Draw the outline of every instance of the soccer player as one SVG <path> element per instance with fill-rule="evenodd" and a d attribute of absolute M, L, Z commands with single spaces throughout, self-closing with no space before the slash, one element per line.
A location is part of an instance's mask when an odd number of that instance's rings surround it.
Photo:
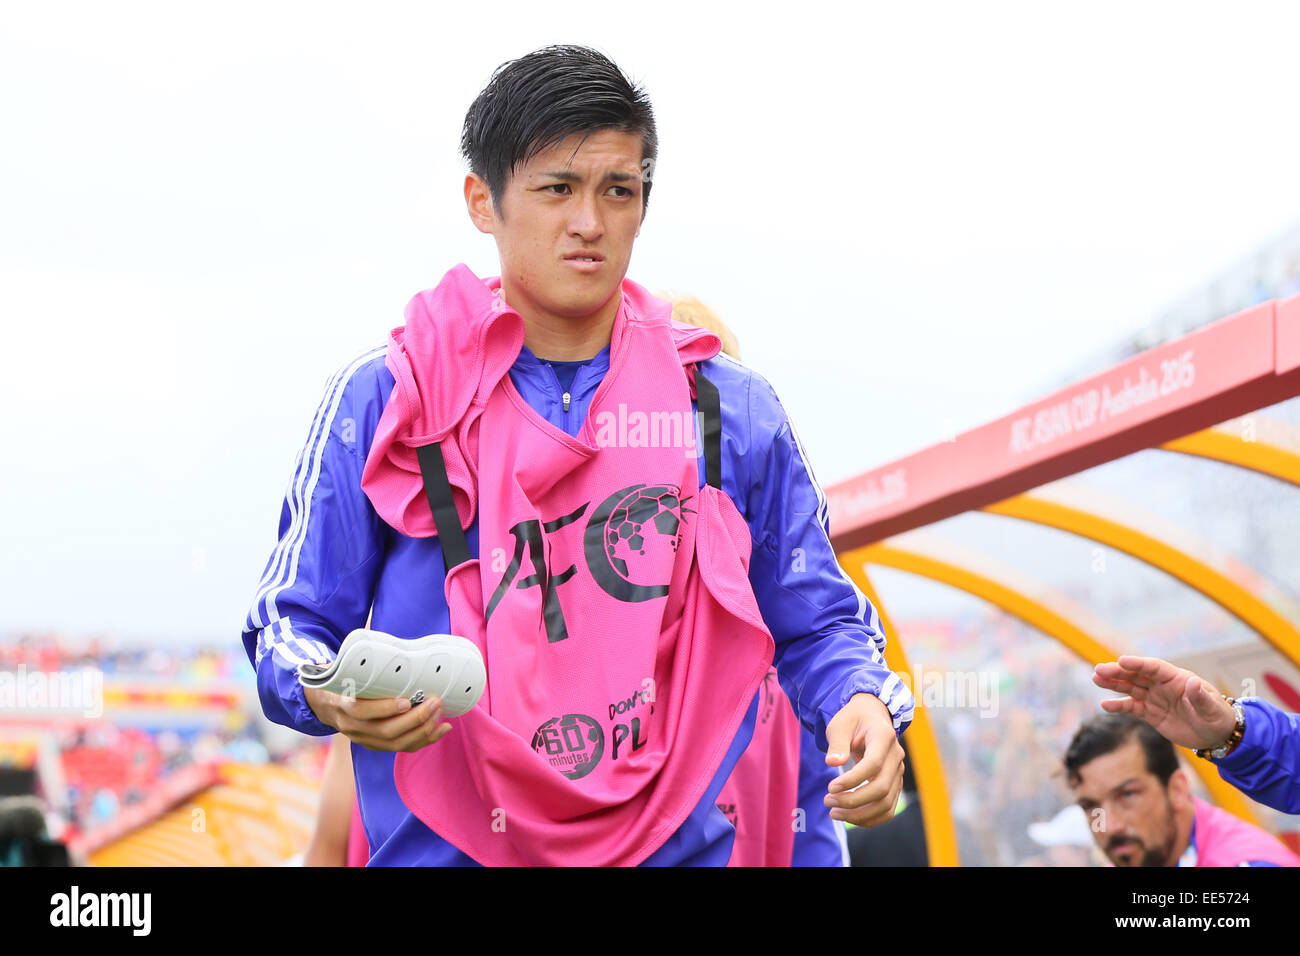
<path fill-rule="evenodd" d="M 874 610 L 838 566 L 828 538 L 825 500 L 780 402 L 761 376 L 720 356 L 715 335 L 671 325 L 668 305 L 625 277 L 651 189 L 658 145 L 649 99 L 607 58 L 584 47 L 550 47 L 502 65 L 467 113 L 461 143 L 470 167 L 463 191 L 472 224 L 496 240 L 502 276 L 483 281 L 459 265 L 434 289 L 416 296 L 387 347 L 362 354 L 334 376 L 312 424 L 281 512 L 280 537 L 249 613 L 243 636 L 267 717 L 306 733 L 349 737 L 371 865 L 565 864 L 723 865 L 735 833 L 714 802 L 754 729 L 758 687 L 772 662 L 801 722 L 840 771 L 823 798 L 832 818 L 869 826 L 890 819 L 903 781 L 899 735 L 911 719 L 912 695 L 883 662 L 884 637 Z M 488 666 L 488 687 L 478 707 L 454 721 L 441 720 L 440 701 L 360 700 L 300 687 L 297 666 L 331 660 L 347 633 L 368 626 L 401 637 L 453 632 L 476 641 Z"/>

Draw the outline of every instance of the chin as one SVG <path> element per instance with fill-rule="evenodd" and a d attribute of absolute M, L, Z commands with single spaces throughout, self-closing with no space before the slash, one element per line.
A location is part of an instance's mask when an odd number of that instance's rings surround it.
<path fill-rule="evenodd" d="M 607 289 L 603 288 L 597 289 L 592 288 L 568 290 L 569 294 L 556 296 L 550 309 L 554 314 L 574 318 L 582 318 L 599 311 L 620 291 L 620 284 L 616 284 L 613 288 Z"/>
<path fill-rule="evenodd" d="M 1139 847 L 1132 847 L 1121 855 L 1111 852 L 1104 853 L 1110 861 L 1117 867 L 1135 867 L 1147 865 L 1143 859 L 1142 849 Z"/>

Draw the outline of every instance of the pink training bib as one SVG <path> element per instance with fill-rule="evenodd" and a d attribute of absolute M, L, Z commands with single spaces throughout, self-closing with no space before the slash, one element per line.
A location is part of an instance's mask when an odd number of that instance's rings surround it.
<path fill-rule="evenodd" d="M 463 528 L 478 514 L 479 556 L 450 569 L 445 587 L 454 632 L 476 641 L 487 665 L 488 683 L 479 705 L 439 743 L 395 759 L 396 789 L 412 812 L 442 837 L 482 864 L 637 864 L 659 848 L 696 806 L 719 766 L 772 659 L 773 646 L 748 582 L 750 543 L 747 525 L 729 498 L 713 486 L 699 487 L 692 398 L 693 365 L 718 351 L 716 336 L 670 323 L 670 306 L 626 280 L 611 339 L 610 367 L 575 438 L 549 424 L 524 402 L 507 375 L 522 342 L 522 320 L 463 265 L 449 272 L 438 289 L 412 300 L 406 330 L 393 333 L 388 360 L 401 389 L 385 408 L 362 480 L 379 514 L 406 533 L 420 536 L 434 529 L 414 448 L 439 440 Z"/>
<path fill-rule="evenodd" d="M 802 832 L 807 826 L 798 803 L 798 790 L 801 728 L 774 670 L 768 670 L 761 685 L 754 733 L 749 746 L 739 759 L 718 797 L 718 805 L 726 812 L 737 830 L 729 867 L 771 866 L 791 866 L 796 832 Z"/>

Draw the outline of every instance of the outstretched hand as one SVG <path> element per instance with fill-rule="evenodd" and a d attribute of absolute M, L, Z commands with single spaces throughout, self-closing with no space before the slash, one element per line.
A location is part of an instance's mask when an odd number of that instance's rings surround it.
<path fill-rule="evenodd" d="M 893 727 L 893 719 L 885 705 L 873 694 L 860 693 L 853 696 L 827 725 L 828 751 L 825 762 L 831 766 L 842 766 L 852 757 L 858 762 L 829 784 L 825 805 L 831 808 L 830 817 L 864 827 L 871 827 L 891 820 L 903 786 L 903 751 Z"/>
<path fill-rule="evenodd" d="M 1194 673 L 1159 659 L 1125 655 L 1117 661 L 1096 665 L 1093 680 L 1097 686 L 1126 695 L 1121 698 L 1102 701 L 1101 708 L 1112 713 L 1129 713 L 1144 719 L 1163 736 L 1175 744 L 1195 749 L 1208 749 L 1223 745 L 1237 723 L 1233 709 L 1214 688 Z"/>

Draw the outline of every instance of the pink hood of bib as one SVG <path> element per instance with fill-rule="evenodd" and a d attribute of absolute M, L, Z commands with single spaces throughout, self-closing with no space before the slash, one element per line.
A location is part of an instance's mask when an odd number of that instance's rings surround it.
<path fill-rule="evenodd" d="M 391 331 L 385 364 L 397 382 L 379 423 L 362 475 L 362 486 L 379 516 L 398 531 L 410 537 L 430 537 L 437 534 L 424 494 L 416 448 L 432 442 L 441 442 L 462 526 L 467 529 L 477 513 L 477 423 L 493 389 L 517 358 L 524 343 L 525 329 L 522 318 L 500 297 L 500 278 L 479 279 L 464 263 L 450 269 L 436 288 L 417 293 L 405 307 L 406 324 Z M 673 337 L 683 366 L 691 366 L 717 354 L 721 342 L 712 332 L 671 322 Z M 621 309 L 649 319 L 670 320 L 671 306 L 628 278 L 623 280 Z M 443 377 L 436 370 L 451 366 L 465 373 Z M 437 320 L 448 315 L 463 316 L 466 322 Z"/>

